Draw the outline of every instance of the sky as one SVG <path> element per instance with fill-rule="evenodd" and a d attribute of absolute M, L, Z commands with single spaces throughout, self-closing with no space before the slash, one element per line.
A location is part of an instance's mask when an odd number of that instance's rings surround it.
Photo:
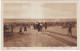
<path fill-rule="evenodd" d="M 77 3 L 68 3 L 64 2 L 66 3 L 60 2 L 62 3 L 58 2 L 57 3 L 53 2 L 19 2 L 21 3 L 17 2 L 12 2 L 6 3 L 7 2 L 3 3 L 3 9 L 2 7 L 3 13 L 3 18 L 6 19 L 22 19 L 20 18 L 25 19 L 50 19 L 48 18 L 53 19 L 62 18 L 60 19 L 65 18 L 76 18 L 77 16 Z"/>

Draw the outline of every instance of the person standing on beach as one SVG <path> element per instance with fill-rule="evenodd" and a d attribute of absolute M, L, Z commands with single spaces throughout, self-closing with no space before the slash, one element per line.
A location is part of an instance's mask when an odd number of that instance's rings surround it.
<path fill-rule="evenodd" d="M 13 34 L 14 25 L 11 24 L 11 31 Z"/>
<path fill-rule="evenodd" d="M 24 25 L 24 35 L 27 31 L 27 27 L 28 26 Z"/>
<path fill-rule="evenodd" d="M 45 31 L 47 28 L 47 23 L 45 21 Z"/>
<path fill-rule="evenodd" d="M 70 25 L 68 29 L 68 34 L 66 35 L 70 35 L 72 38 L 72 26 Z"/>
<path fill-rule="evenodd" d="M 22 27 L 21 25 L 19 32 L 20 33 L 22 33 Z"/>
<path fill-rule="evenodd" d="M 41 31 L 41 27 L 39 22 L 37 26 L 38 32 Z"/>

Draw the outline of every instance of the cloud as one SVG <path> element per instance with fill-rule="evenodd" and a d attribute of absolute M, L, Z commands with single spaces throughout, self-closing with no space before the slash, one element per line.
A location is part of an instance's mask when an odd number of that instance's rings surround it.
<path fill-rule="evenodd" d="M 24 17 L 25 15 L 25 17 L 29 15 L 30 8 L 30 4 L 26 3 L 5 3 L 3 6 L 4 19 L 5 18 L 17 18 Z"/>
<path fill-rule="evenodd" d="M 76 18 L 77 14 L 77 4 L 75 3 L 47 3 L 43 4 L 44 9 L 43 14 L 44 12 L 45 17 L 48 17 L 51 18 L 49 17 L 54 18 Z"/>
<path fill-rule="evenodd" d="M 77 4 L 75 3 L 4 3 L 3 6 L 3 17 L 6 18 L 36 18 L 34 17 L 39 18 L 41 17 L 42 18 L 76 18 L 77 16 Z"/>

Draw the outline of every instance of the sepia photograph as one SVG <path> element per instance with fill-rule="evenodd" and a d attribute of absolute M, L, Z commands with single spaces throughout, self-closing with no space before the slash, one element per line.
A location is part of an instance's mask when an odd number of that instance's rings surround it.
<path fill-rule="evenodd" d="M 3 47 L 77 47 L 77 1 L 73 2 L 59 2 L 55 1 L 57 2 L 53 1 L 17 1 L 19 2 L 15 1 L 6 1 L 8 2 L 3 1 L 2 3 L 3 23 Z"/>

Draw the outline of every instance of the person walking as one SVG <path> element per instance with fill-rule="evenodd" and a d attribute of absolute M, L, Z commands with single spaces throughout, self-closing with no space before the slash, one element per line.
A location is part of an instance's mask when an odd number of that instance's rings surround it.
<path fill-rule="evenodd" d="M 24 35 L 27 31 L 27 27 L 28 26 L 24 25 Z"/>
<path fill-rule="evenodd" d="M 40 31 L 42 31 L 42 27 L 43 28 L 41 23 L 40 26 Z"/>
<path fill-rule="evenodd" d="M 66 35 L 70 35 L 72 38 L 72 26 L 70 25 L 68 29 L 68 34 Z"/>
<path fill-rule="evenodd" d="M 45 21 L 45 31 L 47 28 L 47 23 Z"/>
<path fill-rule="evenodd" d="M 21 25 L 19 32 L 20 33 L 22 33 L 22 27 Z"/>
<path fill-rule="evenodd" d="M 38 32 L 42 29 L 41 28 L 40 24 L 39 22 L 37 26 Z"/>
<path fill-rule="evenodd" d="M 13 28 L 14 28 L 12 24 L 11 25 L 11 32 L 13 32 Z"/>

